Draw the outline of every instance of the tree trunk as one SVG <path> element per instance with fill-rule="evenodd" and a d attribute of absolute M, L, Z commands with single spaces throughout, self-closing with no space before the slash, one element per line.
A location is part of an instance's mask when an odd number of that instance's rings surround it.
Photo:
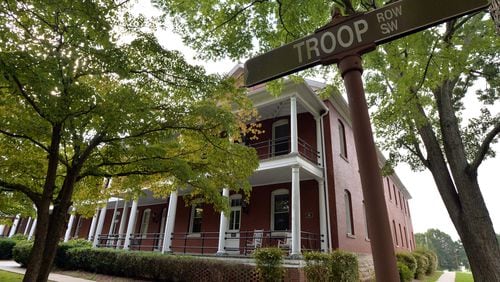
<path fill-rule="evenodd" d="M 43 259 L 43 255 L 45 247 L 45 240 L 47 237 L 49 222 L 50 221 L 49 208 L 50 202 L 48 203 L 44 203 L 43 202 L 41 206 L 37 206 L 37 225 L 35 231 L 34 243 L 33 248 L 31 252 L 26 271 L 23 281 L 28 282 L 37 281 L 37 278 L 40 271 L 40 267 Z"/>

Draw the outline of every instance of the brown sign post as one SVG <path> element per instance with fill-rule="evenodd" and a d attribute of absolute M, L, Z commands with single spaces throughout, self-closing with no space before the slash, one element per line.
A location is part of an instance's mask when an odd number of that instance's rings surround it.
<path fill-rule="evenodd" d="M 245 63 L 245 86 L 252 86 L 274 79 L 320 64 L 326 65 L 337 63 L 344 81 L 349 102 L 364 199 L 366 204 L 368 225 L 371 232 L 371 245 L 377 281 L 398 282 L 399 278 L 384 194 L 381 174 L 377 157 L 361 75 L 363 71 L 361 60 L 361 54 L 374 50 L 376 46 L 454 18 L 486 8 L 489 4 L 489 0 L 461 0 L 457 1 L 447 0 L 401 0 L 364 14 L 334 18 L 331 23 L 319 29 L 313 34 L 251 59 Z"/>

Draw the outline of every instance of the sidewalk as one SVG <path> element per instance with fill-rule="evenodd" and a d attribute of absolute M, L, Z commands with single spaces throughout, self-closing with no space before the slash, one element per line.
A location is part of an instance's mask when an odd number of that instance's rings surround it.
<path fill-rule="evenodd" d="M 445 271 L 440 277 L 437 281 L 438 282 L 454 282 L 455 280 L 455 272 L 449 272 Z"/>
<path fill-rule="evenodd" d="M 25 273 L 26 269 L 20 267 L 20 265 L 14 261 L 10 261 L 0 260 L 0 270 L 3 270 L 16 273 L 23 274 Z M 50 275 L 49 273 L 49 280 L 59 282 L 93 282 L 93 280 L 82 279 L 64 275 L 51 273 Z"/>

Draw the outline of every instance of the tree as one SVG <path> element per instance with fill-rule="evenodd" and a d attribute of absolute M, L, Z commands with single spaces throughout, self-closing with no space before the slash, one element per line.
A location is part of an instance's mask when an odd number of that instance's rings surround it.
<path fill-rule="evenodd" d="M 497 141 L 500 130 L 500 117 L 494 110 L 499 100 L 499 37 L 495 36 L 492 20 L 483 12 L 449 21 L 445 24 L 379 47 L 377 52 L 364 56 L 366 73 L 367 87 L 374 110 L 374 123 L 382 148 L 390 152 L 392 162 L 406 161 L 415 169 L 429 169 L 432 174 L 450 216 L 464 245 L 476 281 L 500 280 L 500 250 L 495 238 L 494 230 L 477 181 L 477 169 L 485 158 L 494 154 L 490 146 Z M 381 7 L 383 1 L 338 0 L 332 1 L 308 1 L 307 6 L 298 1 L 268 0 L 242 1 L 234 0 L 222 4 L 217 1 L 199 1 L 193 2 L 178 0 L 169 1 L 155 0 L 156 4 L 172 17 L 178 32 L 182 34 L 186 43 L 203 52 L 205 57 L 216 58 L 222 56 L 241 58 L 285 44 L 312 32 L 329 21 L 331 4 L 341 9 L 343 14 L 351 14 Z M 464 105 L 463 100 L 468 89 L 477 81 L 481 81 L 482 88 L 476 92 L 476 97 L 483 105 L 480 115 L 467 121 L 463 116 Z"/>
<path fill-rule="evenodd" d="M 467 258 L 465 255 L 464 249 L 460 241 L 453 241 L 449 235 L 437 229 L 429 229 L 424 233 L 419 233 L 415 234 L 416 243 L 418 247 L 426 248 L 434 251 L 438 258 L 438 265 L 440 269 L 454 270 L 458 270 L 462 265 L 469 269 Z"/>
<path fill-rule="evenodd" d="M 224 187 L 249 193 L 248 177 L 259 164 L 254 150 L 237 143 L 240 133 L 253 130 L 247 124 L 252 116 L 251 107 L 243 92 L 235 88 L 233 81 L 206 75 L 202 68 L 188 65 L 178 52 L 166 51 L 148 31 L 146 19 L 127 13 L 128 4 L 109 0 L 93 1 L 77 1 L 7 0 L 0 3 L 0 177 L 1 208 L 7 203 L 4 195 L 11 195 L 21 207 L 36 205 L 38 221 L 34 244 L 24 281 L 46 281 L 55 255 L 55 249 L 67 224 L 68 210 L 72 204 L 82 206 L 94 203 L 116 192 L 128 192 L 132 197 L 146 187 L 163 196 L 176 189 L 189 189 L 187 201 L 212 203 L 219 210 L 229 209 L 227 199 L 221 195 L 220 189 Z M 114 178 L 111 188 L 102 191 L 103 178 Z"/>

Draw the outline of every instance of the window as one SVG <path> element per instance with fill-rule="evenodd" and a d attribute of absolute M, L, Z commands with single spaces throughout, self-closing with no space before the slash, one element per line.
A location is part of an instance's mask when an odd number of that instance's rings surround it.
<path fill-rule="evenodd" d="M 345 212 L 346 216 L 346 226 L 347 234 L 350 235 L 354 235 L 354 228 L 353 215 L 352 206 L 351 195 L 349 191 L 344 189 Z"/>
<path fill-rule="evenodd" d="M 393 184 L 393 192 L 396 206 L 398 206 L 398 201 L 396 192 L 396 188 Z"/>
<path fill-rule="evenodd" d="M 109 234 L 117 234 L 118 232 L 119 224 L 120 220 L 120 216 L 121 212 L 119 211 L 117 211 L 115 215 L 115 217 L 112 223 Z"/>
<path fill-rule="evenodd" d="M 410 245 L 408 243 L 408 236 L 406 227 L 404 227 L 404 232 L 406 245 L 408 249 L 411 249 Z"/>
<path fill-rule="evenodd" d="M 140 233 L 142 237 L 142 238 L 146 238 L 147 236 L 149 222 L 151 211 L 151 209 L 144 209 L 141 222 Z"/>
<path fill-rule="evenodd" d="M 231 211 L 229 219 L 229 223 L 228 230 L 231 231 L 237 231 L 240 229 L 241 215 L 241 208 L 242 196 L 239 194 L 233 194 L 235 195 L 231 195 L 230 200 Z"/>
<path fill-rule="evenodd" d="M 287 189 L 280 189 L 272 192 L 272 197 L 271 202 L 272 206 L 271 229 L 277 231 L 282 231 L 289 230 L 289 214 L 290 208 L 289 193 Z"/>
<path fill-rule="evenodd" d="M 347 151 L 346 137 L 345 132 L 345 127 L 343 123 L 339 120 L 338 119 L 339 125 L 339 133 L 340 155 L 345 158 L 349 157 L 348 156 Z"/>
<path fill-rule="evenodd" d="M 392 196 L 390 186 L 389 178 L 388 177 L 386 178 L 387 182 L 387 188 L 389 196 L 389 199 L 392 200 Z"/>
<path fill-rule="evenodd" d="M 403 201 L 402 200 L 400 191 L 398 189 L 398 193 L 400 205 L 401 210 L 403 210 Z"/>
<path fill-rule="evenodd" d="M 364 201 L 363 202 L 363 208 L 365 220 L 365 225 L 366 239 L 369 239 L 370 238 L 369 231 L 367 215 L 366 209 L 366 205 Z"/>
<path fill-rule="evenodd" d="M 399 225 L 400 236 L 402 243 L 401 241 L 403 248 L 404 246 L 403 235 L 402 231 L 401 224 L 397 224 Z"/>
<path fill-rule="evenodd" d="M 272 142 L 273 143 L 272 148 L 273 156 L 277 156 L 287 154 L 289 153 L 289 139 L 290 131 L 287 119 L 282 119 L 273 123 L 272 128 L 273 139 Z"/>
<path fill-rule="evenodd" d="M 398 246 L 399 245 L 398 240 L 396 226 L 394 219 L 392 222 L 393 223 L 393 227 L 395 242 L 396 246 Z"/>
<path fill-rule="evenodd" d="M 203 208 L 197 206 L 193 206 L 192 209 L 191 216 L 190 229 L 190 233 L 200 233 L 201 231 L 202 218 L 203 212 Z"/>

